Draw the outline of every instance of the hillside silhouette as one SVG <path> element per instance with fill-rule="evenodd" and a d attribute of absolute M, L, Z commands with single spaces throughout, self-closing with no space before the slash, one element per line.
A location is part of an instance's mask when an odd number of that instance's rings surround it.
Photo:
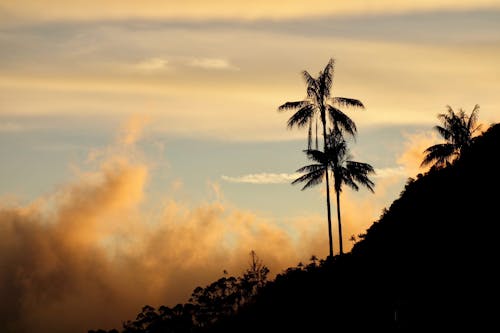
<path fill-rule="evenodd" d="M 309 264 L 289 268 L 265 284 L 261 281 L 258 289 L 239 306 L 214 315 L 217 319 L 201 327 L 192 320 L 193 314 L 184 326 L 144 325 L 135 330 L 124 328 L 123 332 L 257 332 L 315 331 L 360 332 L 378 331 L 387 332 L 460 331 L 479 332 L 496 326 L 496 293 L 498 281 L 496 267 L 499 261 L 494 226 L 499 221 L 500 157 L 500 124 L 495 124 L 475 139 L 471 147 L 454 162 L 443 168 L 436 168 L 408 180 L 400 195 L 362 235 L 349 253 L 319 261 L 312 257 Z M 200 304 L 188 304 L 178 306 L 194 308 Z M 237 289 L 243 286 L 233 281 Z"/>

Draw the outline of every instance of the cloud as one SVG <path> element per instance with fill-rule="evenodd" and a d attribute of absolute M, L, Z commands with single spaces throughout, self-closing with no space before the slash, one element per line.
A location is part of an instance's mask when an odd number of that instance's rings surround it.
<path fill-rule="evenodd" d="M 133 66 L 135 70 L 136 69 L 145 73 L 154 73 L 164 71 L 168 69 L 168 60 L 161 58 L 150 58 L 139 62 Z"/>
<path fill-rule="evenodd" d="M 135 18 L 191 20 L 230 19 L 254 20 L 259 19 L 285 19 L 316 16 L 365 15 L 419 11 L 444 10 L 467 10 L 479 8 L 498 8 L 498 2 L 494 0 L 424 0 L 416 2 L 404 2 L 393 0 L 384 0 L 373 2 L 346 0 L 329 1 L 325 0 L 315 0 L 305 3 L 300 0 L 289 0 L 284 7 L 280 1 L 254 0 L 251 7 L 240 1 L 233 1 L 229 3 L 224 0 L 217 0 L 208 2 L 201 0 L 186 0 L 181 2 L 154 0 L 145 0 L 140 3 L 116 1 L 107 1 L 104 7 L 100 1 L 92 0 L 81 2 L 69 2 L 61 0 L 48 0 L 44 1 L 20 0 L 2 4 L 5 13 L 18 19 L 35 18 L 42 20 L 77 20 L 128 19 Z"/>
<path fill-rule="evenodd" d="M 404 150 L 402 154 L 397 157 L 397 163 L 403 167 L 407 172 L 408 176 L 414 177 L 419 173 L 427 171 L 430 167 L 423 168 L 419 167 L 425 156 L 424 152 L 427 148 L 442 141 L 436 132 L 427 131 L 425 132 L 421 132 L 409 134 L 410 133 L 405 134 L 406 140 L 404 143 Z"/>
<path fill-rule="evenodd" d="M 312 253 L 324 258 L 326 248 L 322 219 L 314 217 L 298 218 L 291 221 L 284 227 L 274 221 L 226 204 L 217 182 L 207 184 L 213 200 L 201 203 L 177 200 L 174 192 L 164 193 L 161 207 L 147 210 L 147 189 L 151 174 L 149 164 L 137 157 L 133 150 L 112 147 L 135 143 L 143 123 L 140 117 L 129 120 L 115 143 L 88 161 L 84 170 L 75 173 L 74 179 L 28 204 L 0 203 L 0 292 L 2 299 L 0 306 L 0 331 L 9 333 L 86 331 L 90 329 L 120 327 L 122 321 L 134 318 L 144 304 L 171 306 L 186 301 L 194 288 L 208 283 L 221 276 L 224 269 L 237 276 L 247 267 L 249 250 L 255 250 L 275 275 L 285 268 L 307 260 Z M 177 181 L 169 190 L 174 191 L 181 186 Z"/>
<path fill-rule="evenodd" d="M 304 69 L 314 73 L 321 69 L 330 56 L 337 58 L 334 89 L 339 95 L 360 98 L 366 106 L 366 112 L 352 113 L 353 120 L 359 125 L 430 123 L 446 101 L 463 105 L 481 102 L 482 118 L 493 121 L 497 118 L 498 100 L 493 97 L 499 88 L 499 44 L 491 24 L 494 13 L 445 15 L 448 32 L 440 31 L 441 39 L 434 39 L 436 29 L 428 28 L 444 26 L 441 15 L 413 17 L 409 25 L 405 17 L 394 18 L 389 25 L 384 18 L 372 18 L 367 22 L 361 18 L 339 22 L 330 19 L 294 21 L 245 24 L 227 22 L 221 25 L 211 22 L 185 24 L 177 22 L 160 23 L 150 22 L 49 23 L 31 28 L 8 29 L 2 43 L 4 52 L 0 62 L 4 64 L 0 81 L 0 95 L 5 113 L 25 116 L 48 115 L 125 115 L 152 105 L 159 120 L 154 123 L 155 130 L 174 135 L 205 137 L 226 140 L 285 140 L 303 137 L 304 131 L 286 131 L 286 121 L 290 115 L 275 112 L 278 105 L 286 101 L 303 98 L 306 89 L 299 73 Z M 74 49 L 90 46 L 93 51 L 89 54 L 75 54 Z M 460 52 L 464 43 L 470 46 L 467 53 Z M 463 80 L 454 80 L 458 71 L 462 72 Z M 389 91 L 392 97 L 389 104 L 386 97 Z M 380 58 L 385 62 L 365 61 Z M 289 31 L 292 25 L 297 33 Z M 65 31 L 57 35 L 52 31 Z"/>
<path fill-rule="evenodd" d="M 222 175 L 221 178 L 225 181 L 233 183 L 263 184 L 274 184 L 289 183 L 302 175 L 298 173 L 256 173 L 254 174 L 250 174 L 239 176 L 230 176 Z"/>
<path fill-rule="evenodd" d="M 119 139 L 119 142 L 127 146 L 130 146 L 134 144 L 141 138 L 142 132 L 144 128 L 151 120 L 150 115 L 138 114 L 134 114 L 133 116 L 129 117 L 129 119 L 126 123 L 122 128 Z"/>
<path fill-rule="evenodd" d="M 403 166 L 396 166 L 398 167 L 379 168 L 375 169 L 375 174 L 371 177 L 376 178 L 385 178 L 389 177 L 406 175 L 407 171 Z"/>
<path fill-rule="evenodd" d="M 195 58 L 188 62 L 188 66 L 196 67 L 209 70 L 238 70 L 238 68 L 230 64 L 227 60 L 220 58 Z"/>
<path fill-rule="evenodd" d="M 289 183 L 293 181 L 303 174 L 297 173 L 253 173 L 255 174 L 250 174 L 238 176 L 230 176 L 222 175 L 221 179 L 228 182 L 235 183 L 262 184 L 274 184 Z M 396 166 L 398 167 L 380 168 L 375 170 L 375 175 L 372 176 L 375 178 L 383 178 L 388 177 L 405 175 L 407 171 L 403 166 Z"/>

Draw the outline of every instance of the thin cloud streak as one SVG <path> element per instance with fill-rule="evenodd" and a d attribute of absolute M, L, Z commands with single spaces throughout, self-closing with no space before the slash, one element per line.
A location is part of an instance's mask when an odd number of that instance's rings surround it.
<path fill-rule="evenodd" d="M 191 60 L 188 64 L 189 66 L 210 70 L 239 70 L 239 68 L 234 66 L 227 61 L 226 59 L 218 58 L 196 58 Z"/>
<path fill-rule="evenodd" d="M 147 73 L 164 72 L 162 71 L 168 70 L 168 60 L 161 58 L 157 57 L 155 58 L 151 58 L 141 61 L 133 66 L 134 69 Z"/>
<path fill-rule="evenodd" d="M 227 182 L 234 183 L 259 184 L 265 185 L 266 184 L 278 184 L 289 183 L 294 180 L 303 175 L 299 173 L 265 173 L 257 173 L 249 174 L 238 176 L 230 176 L 222 175 L 221 179 Z M 375 169 L 375 175 L 372 176 L 375 178 L 383 178 L 399 176 L 403 176 L 407 175 L 407 169 L 402 166 L 398 166 L 394 167 L 384 168 Z"/>
<path fill-rule="evenodd" d="M 407 174 L 407 170 L 402 166 L 395 166 L 397 167 L 379 168 L 375 168 L 375 174 L 370 177 L 377 178 L 385 178 L 397 176 L 404 176 Z"/>
<path fill-rule="evenodd" d="M 261 184 L 279 184 L 288 183 L 301 176 L 299 173 L 255 173 L 239 176 L 230 176 L 222 175 L 221 179 L 228 182 L 233 183 Z"/>

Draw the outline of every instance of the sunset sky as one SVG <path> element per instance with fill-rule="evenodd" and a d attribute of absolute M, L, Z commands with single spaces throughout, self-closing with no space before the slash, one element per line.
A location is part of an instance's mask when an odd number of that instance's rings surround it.
<path fill-rule="evenodd" d="M 306 97 L 302 71 L 316 75 L 332 57 L 336 62 L 332 95 L 361 99 L 367 109 L 346 111 L 357 124 L 359 137 L 350 146 L 354 159 L 374 166 L 375 193 L 345 190 L 341 198 L 345 246 L 350 249 L 349 237 L 364 232 L 400 193 L 407 179 L 425 170 L 419 169 L 423 149 L 440 141 L 431 128 L 448 105 L 469 112 L 479 103 L 479 120 L 485 128 L 500 120 L 500 1 L 477 0 L 405 1 L 386 0 L 244 1 L 152 1 L 48 1 L 0 0 L 0 271 L 0 295 L 7 295 L 0 307 L 0 330 L 58 332 L 120 327 L 122 320 L 133 319 L 143 305 L 172 305 L 186 301 L 195 286 L 204 285 L 221 276 L 224 269 L 238 276 L 247 265 L 249 251 L 254 249 L 275 274 L 314 255 L 325 258 L 328 248 L 324 185 L 304 191 L 290 184 L 297 169 L 308 163 L 302 150 L 306 148 L 306 130 L 286 129 L 286 122 L 291 114 L 277 112 L 278 105 Z M 335 252 L 339 242 L 334 228 Z"/>

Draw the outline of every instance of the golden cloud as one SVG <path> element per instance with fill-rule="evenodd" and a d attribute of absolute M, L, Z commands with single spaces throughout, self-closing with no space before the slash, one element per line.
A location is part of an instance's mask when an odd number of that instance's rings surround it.
<path fill-rule="evenodd" d="M 158 217 L 142 209 L 149 175 L 149 166 L 145 163 L 129 157 L 126 150 L 109 148 L 101 157 L 96 170 L 78 173 L 73 181 L 61 187 L 55 192 L 26 205 L 1 204 L 0 209 L 0 292 L 2 299 L 0 306 L 0 331 L 5 332 L 55 332 L 84 331 L 89 329 L 119 327 L 123 320 L 132 319 L 144 304 L 172 306 L 179 302 L 186 302 L 194 287 L 208 283 L 221 276 L 223 270 L 238 276 L 247 266 L 249 250 L 255 250 L 274 274 L 301 261 L 306 261 L 311 254 L 322 256 L 326 253 L 317 247 L 324 235 L 311 226 L 322 226 L 322 222 L 296 220 L 286 229 L 273 221 L 224 204 L 217 184 L 209 184 L 215 195 L 215 201 L 198 204 L 177 201 L 166 193 L 162 212 Z M 123 128 L 128 129 L 118 140 L 140 130 L 141 121 L 132 120 Z"/>

